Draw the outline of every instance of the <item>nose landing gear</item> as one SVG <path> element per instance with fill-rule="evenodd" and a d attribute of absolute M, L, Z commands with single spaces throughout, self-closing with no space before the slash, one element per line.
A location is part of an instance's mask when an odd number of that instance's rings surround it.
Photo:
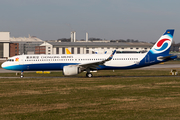
<path fill-rule="evenodd" d="M 23 73 L 25 72 L 21 71 L 21 75 L 20 78 L 23 78 L 24 77 Z"/>

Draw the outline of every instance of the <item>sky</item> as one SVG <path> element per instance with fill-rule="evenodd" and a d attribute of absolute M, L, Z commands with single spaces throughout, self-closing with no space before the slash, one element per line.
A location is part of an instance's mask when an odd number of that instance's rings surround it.
<path fill-rule="evenodd" d="M 175 29 L 174 40 L 176 43 L 180 43 L 180 17 L 179 13 L 180 9 L 180 0 L 0 0 L 0 32 L 10 32 L 10 37 L 28 37 L 28 33 L 32 36 L 36 36 L 43 40 L 56 40 L 60 38 L 70 38 L 71 31 L 76 31 L 76 35 L 78 40 L 85 39 L 86 32 L 90 33 L 89 34 L 89 38 L 99 38 L 108 40 L 125 39 L 132 39 L 141 41 L 152 42 L 156 42 L 164 32 L 168 29 Z"/>

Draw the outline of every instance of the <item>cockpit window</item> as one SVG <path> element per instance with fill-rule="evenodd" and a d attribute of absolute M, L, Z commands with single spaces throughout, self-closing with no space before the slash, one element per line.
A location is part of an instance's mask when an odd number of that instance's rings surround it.
<path fill-rule="evenodd" d="M 6 61 L 13 62 L 14 62 L 14 59 L 9 59 Z"/>

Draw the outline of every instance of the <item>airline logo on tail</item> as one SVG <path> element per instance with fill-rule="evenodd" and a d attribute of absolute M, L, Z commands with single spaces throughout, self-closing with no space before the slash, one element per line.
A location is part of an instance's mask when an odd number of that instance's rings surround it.
<path fill-rule="evenodd" d="M 150 51 L 154 54 L 162 53 L 169 50 L 172 43 L 173 36 L 174 30 L 167 30 L 161 37 L 153 47 Z"/>
<path fill-rule="evenodd" d="M 160 40 L 157 44 L 157 48 L 159 48 L 154 50 L 159 51 L 163 51 L 167 49 L 169 44 L 171 44 L 167 42 L 171 41 L 170 42 L 172 41 L 169 39 L 165 39 L 167 38 Z"/>
<path fill-rule="evenodd" d="M 66 50 L 66 54 L 71 54 L 71 53 L 67 47 Z"/>

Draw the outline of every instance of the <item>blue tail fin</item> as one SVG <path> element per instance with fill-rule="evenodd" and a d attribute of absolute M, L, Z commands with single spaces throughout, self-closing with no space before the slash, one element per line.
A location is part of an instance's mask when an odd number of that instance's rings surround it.
<path fill-rule="evenodd" d="M 164 62 L 175 59 L 176 58 L 178 57 L 175 55 L 173 55 L 169 54 L 170 50 L 170 49 L 172 42 L 174 31 L 174 29 L 168 29 L 160 38 L 151 49 L 145 56 L 144 59 L 142 59 L 140 63 L 142 66 L 146 66 L 156 64 L 162 62 Z"/>
<path fill-rule="evenodd" d="M 153 53 L 152 54 L 160 55 L 164 54 L 162 55 L 166 55 L 169 54 L 170 48 L 172 43 L 174 31 L 174 29 L 170 29 L 166 30 L 166 31 L 160 38 L 156 43 L 151 49 L 149 52 Z"/>

